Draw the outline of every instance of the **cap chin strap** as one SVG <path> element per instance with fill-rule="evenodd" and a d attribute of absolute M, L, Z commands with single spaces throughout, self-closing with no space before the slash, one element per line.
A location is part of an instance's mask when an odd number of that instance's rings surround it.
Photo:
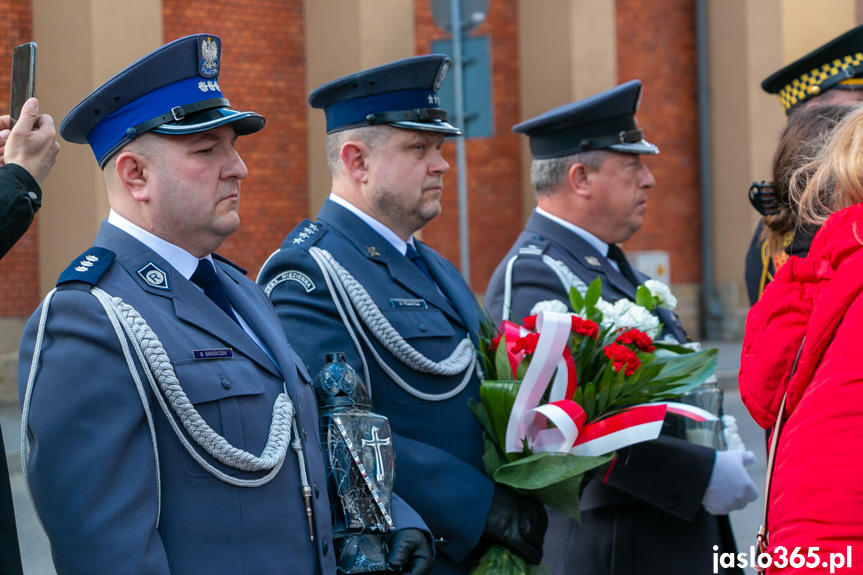
<path fill-rule="evenodd" d="M 639 143 L 643 138 L 643 131 L 640 129 L 633 129 L 635 130 L 622 131 L 615 135 L 589 139 L 584 139 L 578 144 L 582 151 L 586 151 L 606 148 L 613 145 L 630 144 Z"/>
<path fill-rule="evenodd" d="M 147 132 L 165 123 L 181 121 L 186 117 L 195 113 L 209 109 L 218 108 L 230 107 L 230 102 L 225 98 L 213 98 L 198 102 L 174 107 L 167 113 L 154 118 L 127 129 L 124 136 L 128 139 L 132 139 L 139 135 Z"/>
<path fill-rule="evenodd" d="M 427 122 L 436 120 L 447 121 L 447 111 L 437 108 L 417 108 L 410 110 L 376 113 L 371 113 L 366 116 L 366 122 L 371 125 L 395 123 L 408 121 L 415 122 Z"/>

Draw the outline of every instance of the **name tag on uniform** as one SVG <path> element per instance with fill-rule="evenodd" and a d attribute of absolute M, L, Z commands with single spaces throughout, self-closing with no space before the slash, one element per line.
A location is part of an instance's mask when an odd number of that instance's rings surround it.
<path fill-rule="evenodd" d="M 391 307 L 395 309 L 427 309 L 428 305 L 424 299 L 393 298 L 390 298 Z"/>
<path fill-rule="evenodd" d="M 225 348 L 221 349 L 199 350 L 193 350 L 194 359 L 199 360 L 233 358 L 233 350 L 229 348 Z"/>

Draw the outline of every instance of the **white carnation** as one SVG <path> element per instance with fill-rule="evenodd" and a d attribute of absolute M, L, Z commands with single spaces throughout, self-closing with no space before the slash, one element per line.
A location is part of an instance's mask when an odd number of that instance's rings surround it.
<path fill-rule="evenodd" d="M 648 289 L 652 296 L 658 298 L 658 306 L 663 307 L 673 311 L 677 306 L 678 302 L 676 297 L 671 292 L 669 286 L 659 281 L 652 279 L 650 279 L 644 282 L 644 286 Z"/>
<path fill-rule="evenodd" d="M 616 330 L 623 326 L 620 323 L 620 316 L 613 304 L 603 299 L 599 299 L 594 307 L 602 314 L 602 319 L 600 323 L 601 327 L 605 329 L 611 326 Z M 582 319 L 586 319 L 583 316 Z"/>
<path fill-rule="evenodd" d="M 627 308 L 625 313 L 621 315 L 620 320 L 624 327 L 635 328 L 646 333 L 651 339 L 655 339 L 660 331 L 660 320 L 644 307 L 633 304 Z"/>
<path fill-rule="evenodd" d="M 568 307 L 562 300 L 544 300 L 536 303 L 531 310 L 529 315 L 536 315 L 541 311 L 545 312 L 564 313 L 568 313 Z"/>

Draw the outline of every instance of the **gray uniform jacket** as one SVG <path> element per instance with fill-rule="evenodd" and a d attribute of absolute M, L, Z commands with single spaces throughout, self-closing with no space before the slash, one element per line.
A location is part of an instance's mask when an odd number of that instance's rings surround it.
<path fill-rule="evenodd" d="M 41 357 L 29 407 L 29 478 L 36 509 L 49 537 L 58 574 L 250 574 L 335 573 L 331 520 L 323 458 L 320 448 L 316 402 L 305 369 L 286 340 L 273 309 L 262 292 L 236 268 L 219 260 L 215 266 L 231 303 L 272 354 L 275 364 L 244 330 L 162 258 L 128 234 L 105 222 L 90 249 L 64 273 L 49 308 Z M 310 538 L 296 454 L 291 449 L 272 481 L 260 487 L 236 487 L 213 477 L 184 449 L 155 397 L 136 358 L 136 367 L 146 390 L 143 402 L 131 376 L 118 339 L 101 304 L 88 291 L 93 284 L 134 307 L 159 337 L 186 395 L 208 425 L 236 447 L 258 456 L 266 443 L 276 396 L 286 389 L 295 405 L 305 467 L 312 490 L 314 541 Z M 20 350 L 19 380 L 22 403 L 34 352 L 41 305 L 26 327 Z M 266 472 L 244 472 L 222 465 L 193 442 L 193 449 L 206 461 L 235 479 L 261 478 Z M 410 518 L 397 527 L 422 526 L 420 519 L 396 502 L 393 516 Z M 152 414 L 157 444 L 158 470 L 145 405 Z"/>

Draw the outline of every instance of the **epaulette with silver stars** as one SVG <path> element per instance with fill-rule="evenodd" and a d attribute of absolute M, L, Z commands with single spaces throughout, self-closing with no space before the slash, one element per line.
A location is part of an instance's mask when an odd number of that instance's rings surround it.
<path fill-rule="evenodd" d="M 57 282 L 57 286 L 70 282 L 82 282 L 91 285 L 96 285 L 100 279 L 112 264 L 116 256 L 113 251 L 99 247 L 91 247 L 80 256 L 74 260 L 61 274 Z"/>
<path fill-rule="evenodd" d="M 518 257 L 541 257 L 547 248 L 549 244 L 548 240 L 540 236 L 533 236 L 522 243 L 518 250 Z"/>
<path fill-rule="evenodd" d="M 316 222 L 306 219 L 301 223 L 288 235 L 281 248 L 287 248 L 294 247 L 306 250 L 313 245 L 328 231 L 326 225 L 320 222 Z"/>

